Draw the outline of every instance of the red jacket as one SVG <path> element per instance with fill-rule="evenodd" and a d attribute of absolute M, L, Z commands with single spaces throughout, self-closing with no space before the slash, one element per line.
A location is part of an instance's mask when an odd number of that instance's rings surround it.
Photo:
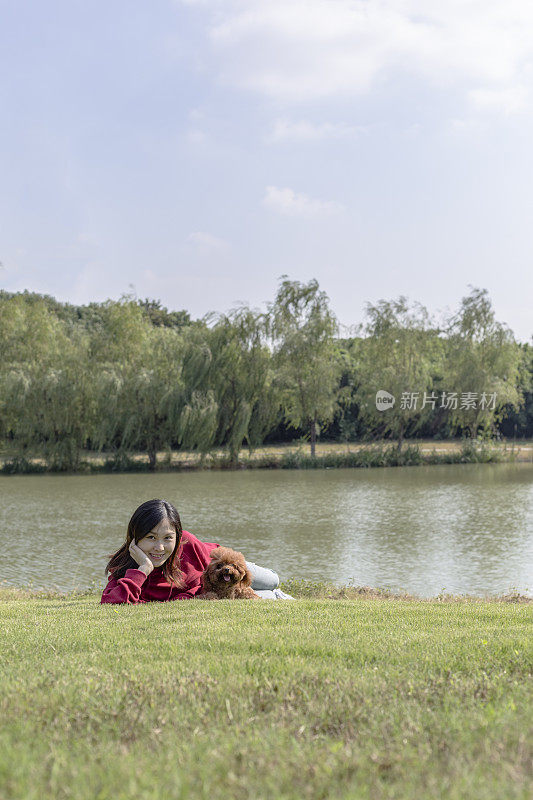
<path fill-rule="evenodd" d="M 103 592 L 101 603 L 127 603 L 131 604 L 155 601 L 165 601 L 192 598 L 201 590 L 200 578 L 210 561 L 210 553 L 220 545 L 209 543 L 203 543 L 187 531 L 183 531 L 178 553 L 179 561 L 185 585 L 182 590 L 168 583 L 163 574 L 163 565 L 157 567 L 147 576 L 141 571 L 137 569 L 128 569 L 123 578 L 117 579 L 110 575 L 108 583 Z"/>

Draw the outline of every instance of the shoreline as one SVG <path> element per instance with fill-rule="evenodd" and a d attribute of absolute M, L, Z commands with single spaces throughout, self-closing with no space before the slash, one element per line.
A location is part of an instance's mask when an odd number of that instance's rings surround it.
<path fill-rule="evenodd" d="M 406 466 L 425 466 L 439 464 L 497 463 L 533 463 L 533 442 L 489 442 L 446 440 L 435 442 L 410 440 L 399 453 L 395 442 L 385 442 L 343 445 L 336 442 L 319 443 L 315 457 L 311 457 L 307 445 L 273 445 L 260 447 L 252 452 L 242 450 L 237 461 L 232 460 L 226 451 L 220 450 L 204 455 L 191 452 L 160 453 L 156 468 L 151 468 L 146 455 L 141 453 L 115 458 L 96 453 L 85 453 L 76 470 L 64 470 L 48 466 L 42 458 L 35 457 L 24 459 L 4 455 L 0 468 L 0 475 L 49 474 L 77 475 L 182 472 L 220 470 L 234 471 L 257 469 L 297 469 L 372 468 Z"/>

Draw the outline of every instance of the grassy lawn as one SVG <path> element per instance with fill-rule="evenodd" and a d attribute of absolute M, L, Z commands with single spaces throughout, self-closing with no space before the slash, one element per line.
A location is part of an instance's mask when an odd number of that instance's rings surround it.
<path fill-rule="evenodd" d="M 533 786 L 531 771 L 531 707 L 532 605 L 498 602 L 443 602 L 372 598 L 324 599 L 306 598 L 283 602 L 182 602 L 125 606 L 100 606 L 98 596 L 36 597 L 16 590 L 0 591 L 0 635 L 2 644 L 0 710 L 0 795 L 2 799 L 151 800 L 254 798 L 274 800 L 379 798 L 529 799 Z"/>

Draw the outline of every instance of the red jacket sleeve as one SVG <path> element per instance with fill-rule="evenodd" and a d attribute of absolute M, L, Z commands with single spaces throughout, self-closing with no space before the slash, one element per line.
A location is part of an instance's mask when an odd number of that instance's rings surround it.
<path fill-rule="evenodd" d="M 122 579 L 116 579 L 110 576 L 108 583 L 103 592 L 101 603 L 108 603 L 117 604 L 124 603 L 135 604 L 143 602 L 140 598 L 141 590 L 147 576 L 142 571 L 135 569 L 128 569 Z"/>

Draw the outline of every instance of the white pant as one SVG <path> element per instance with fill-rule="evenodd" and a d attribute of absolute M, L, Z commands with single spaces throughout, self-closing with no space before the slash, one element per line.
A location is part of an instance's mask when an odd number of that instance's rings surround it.
<path fill-rule="evenodd" d="M 246 562 L 247 567 L 251 573 L 252 577 L 252 589 L 263 599 L 277 600 L 284 599 L 295 599 L 283 592 L 279 587 L 279 576 L 273 571 L 259 566 L 251 562 Z"/>

